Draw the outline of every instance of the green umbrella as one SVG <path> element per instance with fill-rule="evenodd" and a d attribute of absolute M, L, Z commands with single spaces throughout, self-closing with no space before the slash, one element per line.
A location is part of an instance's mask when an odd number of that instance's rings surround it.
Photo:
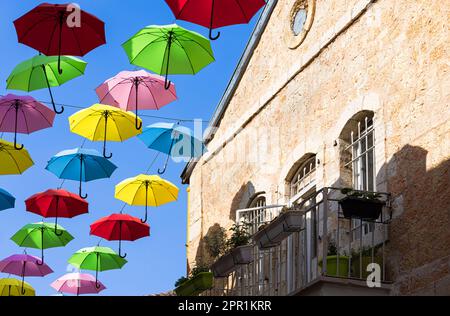
<path fill-rule="evenodd" d="M 50 56 L 38 55 L 17 65 L 10 75 L 7 80 L 7 89 L 24 91 L 28 92 L 48 88 L 53 106 L 56 113 L 60 114 L 64 111 L 63 107 L 61 111 L 57 111 L 53 97 L 51 87 L 56 87 L 84 74 L 87 64 L 80 59 L 69 56 L 61 56 L 61 66 L 64 71 L 59 75 L 58 68 L 58 56 Z"/>
<path fill-rule="evenodd" d="M 101 286 L 98 281 L 98 272 L 106 271 L 110 270 L 121 269 L 127 262 L 127 260 L 123 259 L 115 252 L 111 248 L 105 247 L 100 247 L 98 246 L 96 247 L 85 248 L 78 251 L 70 258 L 68 262 L 78 269 L 85 270 L 96 271 L 96 286 L 99 287 Z"/>
<path fill-rule="evenodd" d="M 169 89 L 171 84 L 168 80 L 168 74 L 195 74 L 215 60 L 211 46 L 210 41 L 198 33 L 187 30 L 173 23 L 172 25 L 160 26 L 153 25 L 145 27 L 130 39 L 122 45 L 130 60 L 130 63 L 150 70 L 166 77 L 166 89 Z"/>
<path fill-rule="evenodd" d="M 20 247 L 38 249 L 42 249 L 42 255 L 41 262 L 37 262 L 39 266 L 44 264 L 44 249 L 63 247 L 75 238 L 58 224 L 57 226 L 58 234 L 55 230 L 55 223 L 42 223 L 28 224 L 21 229 L 10 239 L 13 241 Z"/>

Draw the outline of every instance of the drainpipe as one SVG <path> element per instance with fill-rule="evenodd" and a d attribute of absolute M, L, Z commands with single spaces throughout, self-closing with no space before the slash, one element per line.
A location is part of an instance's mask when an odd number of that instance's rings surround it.
<path fill-rule="evenodd" d="M 189 275 L 190 274 L 189 257 L 189 250 L 190 230 L 190 210 L 191 206 L 190 199 L 191 188 L 189 186 L 187 189 L 187 228 L 186 233 L 187 231 L 186 240 L 186 268 L 187 274 L 185 275 Z"/>

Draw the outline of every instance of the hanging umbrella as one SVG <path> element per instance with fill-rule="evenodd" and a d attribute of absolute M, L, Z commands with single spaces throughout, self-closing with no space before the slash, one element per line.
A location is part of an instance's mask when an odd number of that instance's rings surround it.
<path fill-rule="evenodd" d="M 158 151 L 167 155 L 167 159 L 163 170 L 158 170 L 159 174 L 164 174 L 166 170 L 168 163 L 170 157 L 188 159 L 201 157 L 206 150 L 206 148 L 203 142 L 193 136 L 194 133 L 189 129 L 178 124 L 164 123 L 156 123 L 145 128 L 142 134 L 137 137 L 143 141 L 148 148 Z"/>
<path fill-rule="evenodd" d="M 25 282 L 23 286 L 25 294 L 22 294 L 22 283 L 20 280 L 8 278 L 9 279 L 0 279 L 0 296 L 4 297 L 19 296 L 29 296 L 27 297 L 36 296 L 35 291 L 31 286 L 31 285 Z"/>
<path fill-rule="evenodd" d="M 57 72 L 58 62 L 58 57 L 39 55 L 23 62 L 17 66 L 15 68 L 7 79 L 7 89 L 12 90 L 17 90 L 29 92 L 42 89 L 48 89 L 53 107 L 54 111 L 58 114 L 64 113 L 64 108 L 58 111 L 55 104 L 52 92 L 51 87 L 57 87 L 71 80 L 84 74 L 87 64 L 83 61 L 77 58 L 69 56 L 61 56 L 61 66 L 64 71 L 63 75 Z"/>
<path fill-rule="evenodd" d="M 44 265 L 44 249 L 56 248 L 61 247 L 65 247 L 68 243 L 74 239 L 63 227 L 57 225 L 57 229 L 63 233 L 59 236 L 55 234 L 55 226 L 54 224 L 39 222 L 41 223 L 30 224 L 26 225 L 15 234 L 11 239 L 13 241 L 20 247 L 37 249 L 41 249 L 41 261 L 36 263 L 39 265 Z"/>
<path fill-rule="evenodd" d="M 115 191 L 115 198 L 120 200 L 130 205 L 137 206 L 145 206 L 145 218 L 141 223 L 146 223 L 148 219 L 148 206 L 157 207 L 161 206 L 165 204 L 177 201 L 179 190 L 175 185 L 168 181 L 164 180 L 158 176 L 144 175 L 139 175 L 139 176 L 125 180 L 116 186 Z"/>
<path fill-rule="evenodd" d="M 54 272 L 47 264 L 38 265 L 39 258 L 38 257 L 27 255 L 26 253 L 21 255 L 14 255 L 0 261 L 0 272 L 8 274 L 11 274 L 22 277 L 22 281 L 21 294 L 24 295 L 26 294 L 25 281 L 25 277 L 44 277 Z"/>
<path fill-rule="evenodd" d="M 25 147 L 23 145 L 19 146 L 17 144 L 17 133 L 28 134 L 44 129 L 52 127 L 55 116 L 55 112 L 51 110 L 41 103 L 37 102 L 34 98 L 27 96 L 19 96 L 11 94 L 0 98 L 0 132 L 14 132 L 14 146 L 17 150 L 21 150 Z"/>
<path fill-rule="evenodd" d="M 103 141 L 103 157 L 108 159 L 112 158 L 112 154 L 106 155 L 106 141 L 122 142 L 141 133 L 141 131 L 135 129 L 135 116 L 132 112 L 127 112 L 112 106 L 100 104 L 96 104 L 88 108 L 80 111 L 76 113 L 69 118 L 70 128 L 72 132 L 93 141 Z M 141 123 L 140 118 L 138 123 Z"/>
<path fill-rule="evenodd" d="M 14 22 L 19 42 L 37 50 L 42 53 L 49 56 L 57 56 L 58 60 L 58 72 L 61 74 L 63 70 L 61 63 L 62 55 L 68 55 L 83 56 L 97 47 L 106 43 L 105 28 L 105 24 L 96 17 L 82 10 L 79 10 L 79 19 L 73 20 L 71 16 L 73 9 L 73 5 L 69 4 L 51 4 L 45 3 L 39 5 L 15 21 Z"/>
<path fill-rule="evenodd" d="M 95 277 L 89 274 L 75 273 L 71 273 L 64 276 L 60 278 L 51 284 L 52 288 L 61 293 L 73 294 L 77 296 L 87 294 L 98 294 L 107 288 L 100 282 L 98 282 L 99 288 L 97 288 L 96 283 Z"/>
<path fill-rule="evenodd" d="M 101 288 L 98 278 L 98 273 L 100 272 L 112 270 L 121 269 L 128 261 L 122 258 L 110 248 L 96 246 L 98 247 L 85 248 L 78 251 L 70 258 L 68 262 L 75 267 L 79 269 L 93 271 L 97 272 L 96 273 L 95 281 L 97 290 Z"/>
<path fill-rule="evenodd" d="M 166 90 L 164 86 L 164 78 L 156 75 L 154 75 L 142 70 L 140 71 L 122 71 L 114 77 L 106 81 L 96 89 L 101 104 L 105 104 L 121 108 L 126 111 L 136 111 L 136 127 L 139 131 L 143 126 L 139 122 L 138 113 L 139 109 L 158 110 L 164 106 L 176 100 L 177 98 L 175 89 L 175 85 L 172 84 L 169 90 Z"/>
<path fill-rule="evenodd" d="M 91 150 L 80 148 L 76 149 L 68 150 L 60 152 L 49 161 L 46 169 L 56 175 L 58 178 L 68 180 L 79 181 L 79 196 L 86 199 L 88 195 L 82 196 L 82 182 L 88 182 L 100 179 L 109 178 L 117 168 L 115 165 L 103 157 L 100 153 L 95 150 Z"/>
<path fill-rule="evenodd" d="M 122 258 L 126 258 L 127 254 L 123 255 L 121 253 L 121 242 L 124 240 L 131 241 L 135 241 L 142 238 L 150 236 L 150 226 L 141 222 L 138 218 L 123 214 L 113 214 L 113 215 L 103 218 L 97 221 L 90 226 L 91 228 L 90 234 L 103 238 L 109 241 L 119 241 L 119 256 Z"/>
<path fill-rule="evenodd" d="M 209 28 L 209 38 L 214 41 L 220 37 L 220 32 L 214 38 L 211 30 L 222 27 L 232 25 L 249 23 L 255 14 L 266 4 L 265 0 L 166 0 L 166 2 L 169 6 L 177 19 L 184 20 L 190 22 Z"/>
<path fill-rule="evenodd" d="M 14 208 L 15 206 L 15 197 L 13 196 L 8 192 L 0 188 L 0 211 L 1 211 Z"/>
<path fill-rule="evenodd" d="M 214 57 L 210 41 L 206 38 L 199 34 L 185 29 L 175 24 L 171 25 L 162 26 L 150 25 L 140 31 L 125 43 L 124 42 L 123 47 L 127 54 L 131 64 L 148 69 L 158 74 L 165 76 L 165 88 L 169 90 L 170 86 L 168 79 L 168 74 L 195 74 L 214 61 Z"/>
<path fill-rule="evenodd" d="M 57 232 L 58 218 L 73 218 L 80 215 L 88 213 L 88 203 L 79 196 L 64 190 L 48 190 L 48 191 L 34 195 L 25 201 L 27 211 L 44 217 L 45 218 L 55 218 L 55 235 L 61 236 L 62 232 Z"/>
<path fill-rule="evenodd" d="M 10 175 L 21 174 L 34 165 L 34 163 L 29 154 L 27 150 L 23 150 L 19 151 L 16 150 L 14 144 L 0 139 L 0 162 L 1 160 L 0 169 L 0 175 Z"/>

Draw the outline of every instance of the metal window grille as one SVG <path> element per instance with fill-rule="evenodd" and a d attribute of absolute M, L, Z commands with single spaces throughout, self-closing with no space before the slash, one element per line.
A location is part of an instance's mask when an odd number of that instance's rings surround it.
<path fill-rule="evenodd" d="M 293 198 L 302 192 L 306 188 L 307 188 L 316 181 L 316 156 L 313 156 L 304 163 L 293 178 L 291 185 L 291 198 Z"/>

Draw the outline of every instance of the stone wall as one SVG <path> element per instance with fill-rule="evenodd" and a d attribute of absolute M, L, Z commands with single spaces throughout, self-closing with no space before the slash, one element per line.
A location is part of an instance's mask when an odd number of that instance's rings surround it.
<path fill-rule="evenodd" d="M 375 112 L 377 190 L 392 192 L 394 200 L 394 220 L 390 230 L 389 263 L 395 283 L 394 294 L 450 293 L 449 269 L 450 243 L 450 89 L 449 62 L 450 32 L 448 26 L 450 15 L 450 3 L 443 1 L 377 0 L 317 0 L 314 23 L 303 44 L 295 50 L 288 49 L 283 39 L 293 0 L 280 0 L 214 138 L 209 145 L 209 153 L 197 164 L 190 179 L 190 200 L 188 258 L 191 268 L 202 255 L 201 239 L 213 225 L 229 227 L 235 219 L 235 211 L 244 206 L 255 192 L 266 192 L 269 204 L 283 204 L 287 202 L 286 179 L 296 162 L 308 153 L 316 154 L 320 162 L 317 174 L 318 187 L 340 184 L 340 148 L 336 144 L 346 123 L 359 111 L 368 110 Z"/>

